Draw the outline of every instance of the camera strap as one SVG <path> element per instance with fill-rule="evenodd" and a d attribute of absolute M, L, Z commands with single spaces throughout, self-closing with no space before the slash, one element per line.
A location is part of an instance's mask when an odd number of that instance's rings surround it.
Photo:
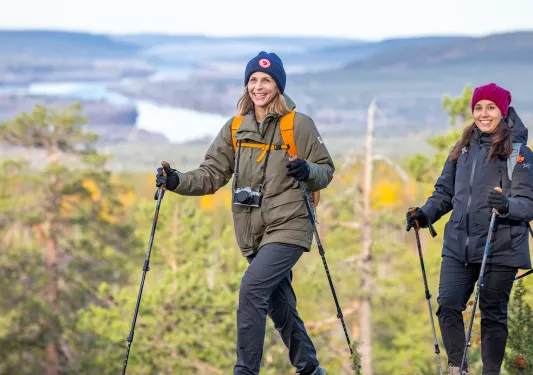
<path fill-rule="evenodd" d="M 277 124 L 277 120 L 274 125 L 274 127 L 267 152 L 266 154 L 265 161 L 263 168 L 261 180 L 258 191 L 260 193 L 262 193 L 263 188 L 266 176 L 266 170 L 269 157 L 272 147 L 274 136 L 276 132 Z"/>
<path fill-rule="evenodd" d="M 266 153 L 265 161 L 262 168 L 262 173 L 261 180 L 258 191 L 259 193 L 263 193 L 262 192 L 266 177 L 266 170 L 270 153 L 272 146 L 277 127 L 278 120 L 277 122 L 276 120 L 270 141 Z M 237 186 L 239 175 L 240 156 L 242 140 L 237 140 L 237 149 L 236 166 L 233 187 L 234 191 Z"/>

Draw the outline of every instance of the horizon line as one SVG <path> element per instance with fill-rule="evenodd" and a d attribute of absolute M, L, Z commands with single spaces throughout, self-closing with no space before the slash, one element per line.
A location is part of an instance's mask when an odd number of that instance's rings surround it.
<path fill-rule="evenodd" d="M 477 34 L 473 33 L 434 33 L 391 36 L 376 38 L 362 38 L 338 35 L 288 34 L 223 34 L 215 35 L 208 33 L 202 33 L 146 31 L 124 32 L 108 32 L 66 28 L 26 27 L 0 27 L 0 32 L 60 32 L 76 34 L 86 34 L 104 36 L 155 36 L 178 37 L 194 37 L 210 39 L 246 39 L 277 38 L 282 39 L 287 38 L 310 39 L 332 39 L 349 41 L 372 42 L 378 42 L 390 40 L 428 38 L 480 38 L 497 35 L 533 32 L 533 28 L 529 29 L 515 29 L 504 31 L 497 31 Z"/>

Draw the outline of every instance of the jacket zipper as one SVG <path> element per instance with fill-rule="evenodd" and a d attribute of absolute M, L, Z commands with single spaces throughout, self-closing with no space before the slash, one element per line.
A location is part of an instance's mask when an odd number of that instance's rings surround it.
<path fill-rule="evenodd" d="M 481 150 L 481 144 L 477 151 L 473 162 L 471 174 L 470 178 L 469 195 L 467 203 L 466 216 L 466 225 L 467 237 L 465 243 L 465 266 L 469 265 L 468 264 L 468 249 L 470 237 L 470 209 L 472 193 L 472 189 L 477 161 L 479 154 Z"/>

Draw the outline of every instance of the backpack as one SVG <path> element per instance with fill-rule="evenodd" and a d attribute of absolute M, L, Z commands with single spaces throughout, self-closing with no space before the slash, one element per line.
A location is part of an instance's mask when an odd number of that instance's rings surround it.
<path fill-rule="evenodd" d="M 509 180 L 512 181 L 512 176 L 515 166 L 516 166 L 519 154 L 522 143 L 518 142 L 516 142 L 512 144 L 512 152 L 508 159 L 507 160 L 507 168 Z"/>
<path fill-rule="evenodd" d="M 284 144 L 280 146 L 275 145 L 271 145 L 270 150 L 285 149 L 290 156 L 298 156 L 298 152 L 294 137 L 294 119 L 296 111 L 294 110 L 285 115 L 280 120 L 280 128 L 281 134 Z M 234 152 L 237 148 L 237 139 L 234 137 L 242 122 L 243 116 L 238 115 L 233 118 L 231 130 L 232 132 L 232 141 Z M 259 162 L 262 160 L 269 148 L 269 145 L 265 144 L 249 143 L 241 143 L 240 146 L 244 147 L 261 148 L 263 151 L 255 161 Z M 312 193 L 312 199 L 316 208 L 320 199 L 320 192 L 318 191 Z"/>
<path fill-rule="evenodd" d="M 507 161 L 508 176 L 510 181 L 512 181 L 512 175 L 515 167 L 517 163 L 520 150 L 522 143 L 518 142 L 512 144 L 512 152 Z M 517 280 L 530 274 L 533 273 L 533 270 L 531 270 L 524 274 L 523 274 L 519 277 L 515 278 L 515 280 Z M 530 222 L 527 222 L 527 226 L 530 233 L 533 238 L 533 232 L 530 225 Z"/>

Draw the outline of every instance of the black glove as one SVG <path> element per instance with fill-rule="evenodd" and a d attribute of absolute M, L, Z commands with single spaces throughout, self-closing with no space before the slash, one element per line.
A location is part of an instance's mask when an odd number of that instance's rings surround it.
<path fill-rule="evenodd" d="M 288 169 L 287 176 L 292 177 L 299 181 L 304 181 L 308 180 L 310 172 L 309 167 L 306 161 L 301 159 L 296 159 L 295 161 L 289 162 L 286 166 Z"/>
<path fill-rule="evenodd" d="M 174 190 L 178 187 L 179 183 L 179 178 L 176 170 L 165 165 L 164 169 L 167 175 L 167 176 L 163 175 L 163 167 L 159 167 L 157 170 L 156 179 L 156 187 L 160 187 L 165 184 L 167 190 Z M 157 200 L 158 198 L 158 191 L 156 191 L 154 195 L 154 199 Z"/>
<path fill-rule="evenodd" d="M 410 207 L 406 214 L 406 220 L 407 224 L 406 231 L 410 231 L 411 228 L 416 228 L 417 226 L 416 222 L 418 222 L 418 226 L 422 228 L 428 227 L 429 224 L 428 219 L 425 213 L 418 207 Z"/>
<path fill-rule="evenodd" d="M 491 208 L 498 210 L 499 214 L 506 215 L 509 211 L 509 201 L 508 199 L 503 193 L 496 190 L 491 190 L 488 195 L 487 200 L 487 202 Z"/>

